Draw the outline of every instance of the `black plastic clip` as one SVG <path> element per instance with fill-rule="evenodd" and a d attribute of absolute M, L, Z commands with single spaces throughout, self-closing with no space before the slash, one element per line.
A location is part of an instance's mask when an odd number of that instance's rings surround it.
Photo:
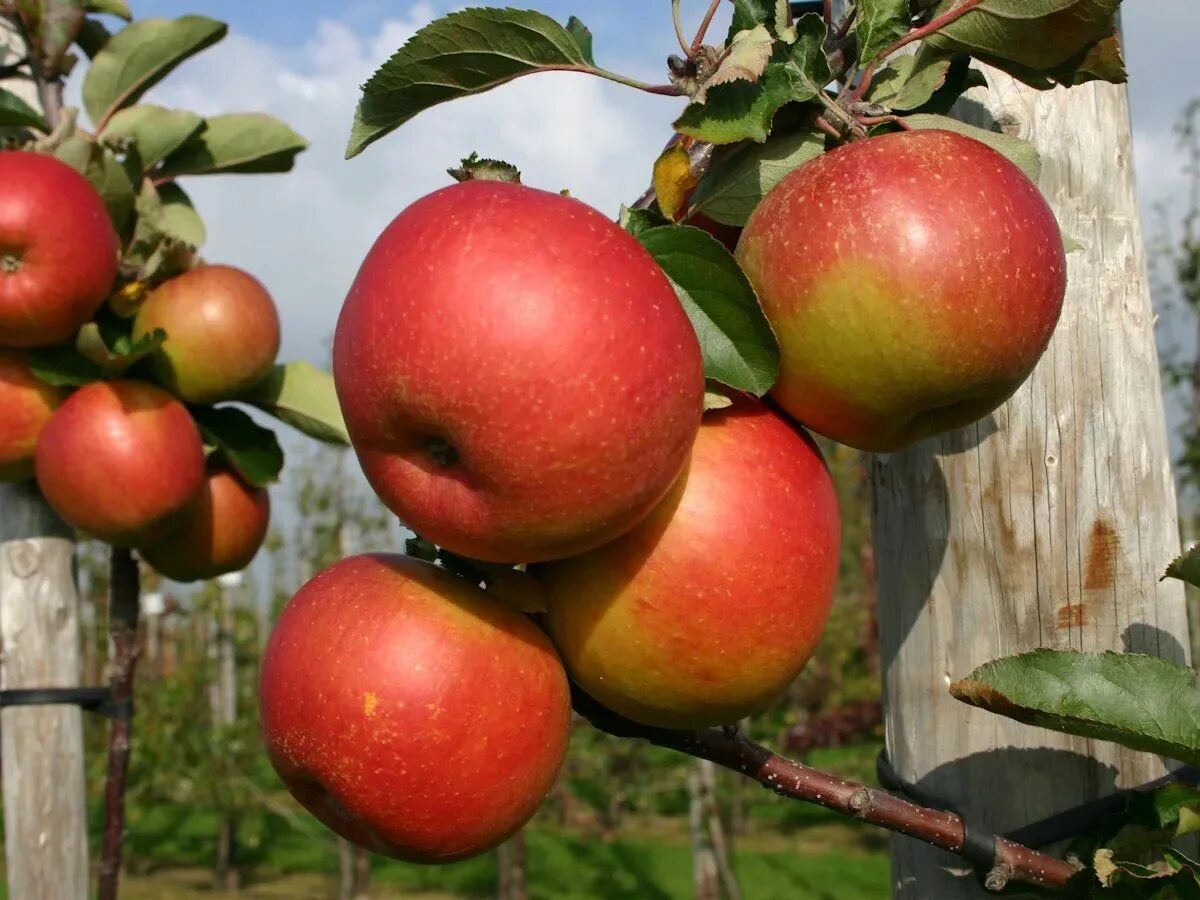
<path fill-rule="evenodd" d="M 93 688 L 62 688 L 16 689 L 0 691 L 0 707 L 55 705 L 77 705 L 87 712 L 91 712 L 112 720 L 130 720 L 133 715 L 133 699 L 115 700 L 110 687 Z"/>

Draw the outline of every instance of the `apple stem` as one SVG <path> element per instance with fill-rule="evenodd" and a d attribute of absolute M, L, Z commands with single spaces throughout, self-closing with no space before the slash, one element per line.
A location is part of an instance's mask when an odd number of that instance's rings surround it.
<path fill-rule="evenodd" d="M 840 40 L 846 37 L 856 18 L 857 12 L 857 4 L 849 10 L 838 29 L 835 35 L 835 39 Z"/>
<path fill-rule="evenodd" d="M 102 852 L 99 870 L 99 900 L 116 900 L 121 866 L 125 819 L 125 795 L 131 748 L 133 681 L 138 656 L 137 631 L 140 597 L 138 565 L 130 550 L 113 547 L 110 560 L 110 598 L 108 616 L 108 629 L 114 649 L 111 680 L 111 700 L 115 713 L 109 729 L 107 772 L 105 786 L 105 818 Z"/>
<path fill-rule="evenodd" d="M 809 802 L 886 829 L 913 837 L 966 859 L 971 852 L 967 849 L 966 826 L 962 818 L 953 812 L 921 806 L 883 790 L 845 780 L 774 753 L 733 728 L 712 728 L 693 731 L 678 731 L 641 725 L 608 710 L 572 683 L 572 707 L 598 729 L 615 737 L 638 739 L 713 763 L 748 777 L 781 796 Z M 1050 888 L 1064 888 L 1077 874 L 1077 868 L 1063 860 L 996 836 L 987 878 L 991 890 L 1002 889 L 1010 880 Z"/>
<path fill-rule="evenodd" d="M 833 0 L 825 0 L 824 5 L 824 21 L 827 28 L 832 27 L 833 23 Z"/>
<path fill-rule="evenodd" d="M 869 88 L 878 65 L 900 49 L 915 41 L 921 40 L 949 25 L 979 5 L 983 0 L 963 0 L 962 4 L 954 9 L 932 20 L 924 26 L 913 30 L 877 54 L 868 64 L 857 87 L 851 96 L 852 101 L 861 100 Z"/>
<path fill-rule="evenodd" d="M 694 57 L 700 49 L 707 34 L 708 29 L 720 5 L 721 0 L 712 0 L 706 13 L 692 42 L 689 53 L 689 57 Z"/>

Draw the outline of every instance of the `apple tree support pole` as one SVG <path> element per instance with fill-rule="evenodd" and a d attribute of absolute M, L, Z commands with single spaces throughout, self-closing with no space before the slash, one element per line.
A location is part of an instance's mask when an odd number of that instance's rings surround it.
<path fill-rule="evenodd" d="M 6 868 L 9 897 L 48 897 L 83 900 L 88 896 L 87 819 L 81 709 L 78 705 L 6 706 L 0 713 L 0 758 L 2 765 Z M 32 482 L 0 484 L 0 687 L 6 690 L 79 687 L 81 660 L 78 599 L 73 578 L 74 535 L 45 504 Z"/>
<path fill-rule="evenodd" d="M 1117 650 L 1153 654 L 1187 664 L 1190 653 L 1182 584 L 1159 578 L 1179 549 L 1177 514 L 1131 154 L 1132 140 L 1126 89 L 1103 82 L 1040 93 L 987 69 L 988 91 L 972 91 L 971 118 L 1031 140 L 1042 153 L 1041 186 L 1067 235 L 1083 246 L 1068 255 L 1069 285 L 1063 315 L 1052 344 L 1029 382 L 1003 407 L 981 423 L 872 462 L 873 509 L 888 748 L 891 763 L 900 778 L 950 802 L 969 820 L 999 833 L 1164 774 L 1164 762 L 1156 756 L 1030 727 L 956 702 L 946 687 L 988 660 L 1043 647 L 1089 651 Z M 959 859 L 908 838 L 893 838 L 893 897 L 950 900 L 987 896 Z"/>

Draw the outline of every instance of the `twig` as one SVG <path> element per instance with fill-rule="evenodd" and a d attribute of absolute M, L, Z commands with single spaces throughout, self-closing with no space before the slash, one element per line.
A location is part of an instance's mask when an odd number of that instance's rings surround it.
<path fill-rule="evenodd" d="M 708 29 L 720 5 L 721 0 L 711 0 L 709 8 L 699 27 L 690 49 L 690 56 L 695 56 L 700 49 L 707 34 Z"/>
<path fill-rule="evenodd" d="M 838 29 L 835 35 L 835 39 L 841 39 L 846 37 L 855 20 L 857 12 L 857 4 L 849 10 Z"/>
<path fill-rule="evenodd" d="M 111 552 L 110 598 L 108 628 L 114 649 L 114 655 L 111 683 L 113 703 L 126 713 L 112 720 L 109 733 L 108 766 L 105 787 L 105 822 L 99 876 L 99 900 L 116 900 L 121 866 L 124 831 L 124 804 L 131 745 L 133 682 L 138 653 L 137 633 L 140 593 L 138 566 L 130 550 L 114 547 Z"/>
<path fill-rule="evenodd" d="M 573 685 L 572 698 L 575 710 L 600 730 L 617 737 L 638 739 L 711 762 L 750 778 L 781 796 L 802 800 L 926 842 L 965 859 L 965 824 L 955 813 L 919 806 L 880 789 L 846 781 L 781 756 L 752 741 L 734 729 L 708 729 L 693 731 L 679 731 L 643 726 L 611 712 Z M 1064 861 L 997 836 L 993 863 L 985 884 L 989 890 L 1000 891 L 1010 880 L 1053 889 L 1065 888 L 1079 871 Z"/>
<path fill-rule="evenodd" d="M 878 64 L 905 46 L 915 41 L 920 40 L 936 32 L 960 18 L 980 4 L 983 0 L 965 0 L 960 6 L 932 20 L 921 28 L 915 29 L 879 53 L 869 62 L 857 87 L 850 98 L 855 101 L 860 100 L 869 88 Z"/>
<path fill-rule="evenodd" d="M 827 28 L 832 27 L 833 21 L 833 0 L 825 0 L 824 5 L 824 12 L 823 14 L 825 23 Z"/>
<path fill-rule="evenodd" d="M 692 52 L 689 44 L 684 34 L 681 16 L 680 4 L 681 0 L 671 0 L 672 19 L 677 39 L 679 44 L 685 55 L 690 58 Z"/>

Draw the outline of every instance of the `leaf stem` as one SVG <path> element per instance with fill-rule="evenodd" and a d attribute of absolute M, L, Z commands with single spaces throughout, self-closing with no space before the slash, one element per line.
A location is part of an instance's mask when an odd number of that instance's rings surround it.
<path fill-rule="evenodd" d="M 869 88 L 878 64 L 906 45 L 925 38 L 957 20 L 980 4 L 983 0 L 965 0 L 960 6 L 932 20 L 920 28 L 913 30 L 890 46 L 879 52 L 870 62 L 864 71 L 858 86 L 850 98 L 855 101 L 860 100 Z"/>
<path fill-rule="evenodd" d="M 855 20 L 857 13 L 857 4 L 849 10 L 838 29 L 835 35 L 835 39 L 842 39 L 848 34 Z"/>
<path fill-rule="evenodd" d="M 680 11 L 681 0 L 671 0 L 672 17 L 676 36 L 680 46 L 684 53 L 690 58 L 692 52 L 684 34 Z"/>
<path fill-rule="evenodd" d="M 606 70 L 597 68 L 585 69 L 580 69 L 576 67 L 563 67 L 564 70 L 587 72 L 616 83 L 652 94 L 668 96 L 684 96 L 685 92 L 677 86 L 672 84 L 653 85 Z"/>
<path fill-rule="evenodd" d="M 824 21 L 827 28 L 833 27 L 833 0 L 825 0 L 824 5 Z"/>
<path fill-rule="evenodd" d="M 719 7 L 721 0 L 711 0 L 709 8 L 705 15 L 693 40 L 690 50 L 690 55 L 693 56 L 699 51 L 707 34 L 708 29 Z"/>

